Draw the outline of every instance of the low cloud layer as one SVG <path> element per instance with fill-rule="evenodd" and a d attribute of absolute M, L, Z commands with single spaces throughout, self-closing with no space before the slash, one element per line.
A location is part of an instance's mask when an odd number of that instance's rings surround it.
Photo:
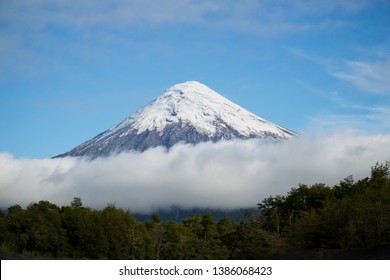
<path fill-rule="evenodd" d="M 135 212 L 150 212 L 157 209 L 177 206 L 185 208 L 200 207 L 208 207 L 226 209 L 253 207 L 264 198 L 270 195 L 285 194 L 300 183 L 308 184 L 323 183 L 333 185 L 349 175 L 353 175 L 356 180 L 369 176 L 370 169 L 376 162 L 383 163 L 390 159 L 390 135 L 360 136 L 344 132 L 331 135 L 302 136 L 279 144 L 266 143 L 260 140 L 234 141 L 225 141 L 217 143 L 205 143 L 194 146 L 190 145 L 177 145 L 168 152 L 158 148 L 149 150 L 143 153 L 125 153 L 107 158 L 102 158 L 92 161 L 72 158 L 52 159 L 16 159 L 10 154 L 0 154 L 0 207 L 8 207 L 14 204 L 26 205 L 41 200 L 48 200 L 59 205 L 68 205 L 74 197 L 80 197 L 87 207 L 102 208 L 108 203 L 114 203 L 119 207 Z"/>

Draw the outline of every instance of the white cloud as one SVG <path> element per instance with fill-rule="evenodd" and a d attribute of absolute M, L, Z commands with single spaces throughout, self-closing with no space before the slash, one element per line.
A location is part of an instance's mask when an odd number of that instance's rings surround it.
<path fill-rule="evenodd" d="M 294 0 L 296 1 L 291 1 L 296 10 L 300 11 L 302 13 L 308 13 L 323 14 L 335 11 L 350 13 L 354 13 L 359 11 L 368 5 L 370 1 L 368 0 L 362 0 L 358 1 L 354 0 L 346 0 L 342 1 L 332 0 L 328 1 L 308 0 Z"/>
<path fill-rule="evenodd" d="M 343 132 L 330 135 L 302 136 L 280 144 L 268 144 L 258 140 L 220 142 L 215 144 L 207 143 L 194 146 L 186 145 L 176 145 L 169 153 L 159 148 L 149 150 L 143 153 L 126 153 L 107 158 L 102 158 L 92 161 L 71 158 L 34 160 L 16 159 L 8 154 L 0 154 L 0 207 L 7 207 L 15 203 L 23 205 L 41 200 L 48 200 L 61 205 L 68 205 L 74 196 L 81 197 L 85 205 L 97 208 L 103 207 L 108 203 L 114 203 L 118 206 L 136 212 L 168 207 L 173 205 L 187 208 L 196 207 L 215 207 L 228 209 L 244 207 L 253 207 L 264 198 L 270 195 L 283 194 L 300 183 L 310 184 L 322 182 L 332 185 L 351 174 L 358 179 L 369 175 L 370 167 L 376 163 L 390 160 L 390 135 L 359 136 Z"/>
<path fill-rule="evenodd" d="M 310 131 L 315 131 L 319 129 L 323 131 L 333 131 L 335 128 L 339 130 L 342 129 L 353 129 L 361 133 L 365 134 L 390 133 L 390 108 L 387 104 L 387 100 L 375 100 L 374 104 L 367 102 L 364 104 L 347 99 L 337 92 L 328 93 L 328 96 L 320 91 L 317 93 L 314 88 L 310 90 L 320 95 L 326 97 L 333 102 L 335 108 L 331 111 L 327 110 L 319 111 L 316 115 L 309 117 L 309 122 L 306 129 Z M 304 86 L 307 86 L 303 83 Z"/>
<path fill-rule="evenodd" d="M 311 31 L 318 32 L 329 29 L 343 28 L 343 15 L 357 12 L 369 5 L 374 5 L 369 1 L 346 1 L 269 1 L 245 0 L 240 1 L 226 0 L 209 1 L 173 0 L 157 1 L 149 0 L 117 0 L 113 1 L 93 0 L 32 0 L 5 0 L 0 2 L 0 38 L 8 38 L 0 42 L 0 60 L 4 61 L 2 68 L 0 65 L 0 74 L 7 76 L 8 72 L 33 76 L 37 74 L 49 72 L 61 72 L 73 59 L 82 60 L 98 60 L 112 56 L 118 46 L 127 49 L 126 56 L 145 55 L 144 50 L 161 50 L 158 46 L 166 44 L 171 48 L 178 49 L 170 42 L 161 43 L 161 39 L 142 42 L 134 33 L 150 38 L 157 29 L 159 33 L 174 34 L 178 32 L 192 33 L 192 28 L 201 28 L 207 33 L 223 32 L 230 31 L 259 36 L 274 36 Z M 65 56 L 68 60 L 62 61 Z"/>
<path fill-rule="evenodd" d="M 370 55 L 372 59 L 360 60 L 362 59 L 338 61 L 334 58 L 330 58 L 313 54 L 301 49 L 286 47 L 287 50 L 294 55 L 313 62 L 324 67 L 329 75 L 345 82 L 364 92 L 381 94 L 386 95 L 390 94 L 390 52 L 382 50 L 390 47 L 388 43 L 378 46 L 372 46 L 370 50 L 365 48 L 359 52 Z"/>
<path fill-rule="evenodd" d="M 268 34 L 277 31 L 281 32 L 307 29 L 308 23 L 304 23 L 299 19 L 303 16 L 317 20 L 316 27 L 321 26 L 322 19 L 319 18 L 323 16 L 326 23 L 329 19 L 328 13 L 355 13 L 369 5 L 372 1 L 357 1 L 352 0 L 342 1 L 331 0 L 326 2 L 314 0 L 280 1 L 268 1 L 246 0 L 239 1 L 227 0 L 210 1 L 202 0 L 198 1 L 184 0 L 179 1 L 173 0 L 166 0 L 158 2 L 151 0 L 119 0 L 113 1 L 91 0 L 60 0 L 56 1 L 46 0 L 38 0 L 34 1 L 22 0 L 16 1 L 6 0 L 1 2 L 0 18 L 15 27 L 22 27 L 29 30 L 40 29 L 52 24 L 71 26 L 75 28 L 84 28 L 92 25 L 122 27 L 135 24 L 186 23 L 207 24 L 208 28 L 214 25 L 240 29 L 254 27 L 252 31 L 259 28 Z"/>
<path fill-rule="evenodd" d="M 359 89 L 367 92 L 387 94 L 390 94 L 390 59 L 382 61 L 376 62 L 348 61 L 346 63 L 346 69 L 343 71 L 339 71 L 331 73 L 334 76 L 340 79 L 350 83 Z"/>

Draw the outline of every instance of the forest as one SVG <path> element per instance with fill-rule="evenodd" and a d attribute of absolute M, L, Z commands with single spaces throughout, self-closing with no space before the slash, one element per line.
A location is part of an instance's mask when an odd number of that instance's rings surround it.
<path fill-rule="evenodd" d="M 49 258 L 74 259 L 217 259 L 261 259 L 344 258 L 327 252 L 351 252 L 354 259 L 353 252 L 367 252 L 375 248 L 380 248 L 386 252 L 380 257 L 390 259 L 390 162 L 372 166 L 370 176 L 356 181 L 350 175 L 335 186 L 330 186 L 320 183 L 308 186 L 303 184 L 293 188 L 285 195 L 272 196 L 259 201 L 257 206 L 259 210 L 246 215 L 245 219 L 235 221 L 226 216 L 216 221 L 210 212 L 192 216 L 179 221 L 162 221 L 158 214 L 153 214 L 149 221 L 139 221 L 129 212 L 110 204 L 103 209 L 98 210 L 83 206 L 82 200 L 76 196 L 67 206 L 58 206 L 48 201 L 35 202 L 24 208 L 16 204 L 0 213 L 0 255 L 22 255 L 26 257 L 43 256 Z M 305 256 L 298 252 L 315 252 L 315 255 Z"/>

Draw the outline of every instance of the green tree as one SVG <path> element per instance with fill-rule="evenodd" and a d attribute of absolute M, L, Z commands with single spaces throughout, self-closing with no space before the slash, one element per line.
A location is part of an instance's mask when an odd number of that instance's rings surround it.
<path fill-rule="evenodd" d="M 6 232 L 7 230 L 6 225 L 6 221 L 4 213 L 0 210 L 0 245 L 3 244 L 4 244 L 5 240 Z"/>
<path fill-rule="evenodd" d="M 286 222 L 286 217 L 290 211 L 292 216 L 294 213 L 294 209 L 290 210 L 286 208 L 286 198 L 279 195 L 275 197 L 271 196 L 265 199 L 260 203 L 258 204 L 258 208 L 262 211 L 262 215 L 266 218 L 264 224 L 264 228 L 270 231 L 275 232 L 279 237 L 281 233 L 281 228 Z"/>
<path fill-rule="evenodd" d="M 188 229 L 199 238 L 203 238 L 201 237 L 204 236 L 204 231 L 202 223 L 202 217 L 199 215 L 194 215 L 196 216 L 189 217 L 183 220 L 182 223 Z"/>
<path fill-rule="evenodd" d="M 71 207 L 74 208 L 78 208 L 82 207 L 82 203 L 81 198 L 77 197 L 74 197 L 73 201 L 71 203 Z"/>
<path fill-rule="evenodd" d="M 82 206 L 81 199 L 75 197 L 70 206 L 62 207 L 61 211 L 62 215 L 63 224 L 68 240 L 70 247 L 70 257 L 77 259 L 85 258 L 94 259 L 103 259 L 107 258 L 108 244 L 103 228 L 102 217 L 99 211 L 93 210 Z"/>
<path fill-rule="evenodd" d="M 5 218 L 6 228 L 6 232 L 8 233 L 5 238 L 11 249 L 18 253 L 23 253 L 24 250 L 26 250 L 28 241 L 27 229 L 26 220 L 26 214 L 24 209 L 19 205 L 14 205 L 8 208 L 8 213 Z"/>
<path fill-rule="evenodd" d="M 109 205 L 103 209 L 102 214 L 104 231 L 109 245 L 108 252 L 108 259 L 145 259 L 145 248 L 146 244 L 145 240 L 147 237 L 147 231 L 144 225 L 135 220 L 131 214 L 115 207 L 115 205 Z"/>
<path fill-rule="evenodd" d="M 332 196 L 327 194 L 321 198 L 321 207 L 315 207 L 307 208 L 298 218 L 291 228 L 290 243 L 307 248 L 365 248 L 378 246 L 390 242 L 390 192 L 389 163 L 383 164 L 377 164 L 371 169 L 371 178 L 365 178 L 356 182 L 350 177 L 341 182 L 340 185 L 334 187 Z"/>
<path fill-rule="evenodd" d="M 159 215 L 155 213 L 153 215 L 152 213 L 151 221 L 145 223 L 147 229 L 149 233 L 151 240 L 151 244 L 153 252 L 153 254 L 149 256 L 150 258 L 155 259 L 160 259 L 161 257 L 161 252 L 165 242 L 165 228 L 161 221 L 161 219 Z"/>
<path fill-rule="evenodd" d="M 219 220 L 216 227 L 218 240 L 219 239 L 222 240 L 224 236 L 229 234 L 235 231 L 236 228 L 235 223 L 233 223 L 229 217 L 225 215 L 222 219 Z"/>
<path fill-rule="evenodd" d="M 206 212 L 203 217 L 202 220 L 201 224 L 202 226 L 202 239 L 207 240 L 213 239 L 216 235 L 217 234 L 215 221 L 211 213 L 210 212 Z"/>
<path fill-rule="evenodd" d="M 162 244 L 160 252 L 161 259 L 189 259 L 188 257 L 191 253 L 187 245 L 194 236 L 193 233 L 183 224 L 170 221 L 163 225 L 163 232 L 164 232 L 162 240 Z"/>
<path fill-rule="evenodd" d="M 284 252 L 285 245 L 282 239 L 279 238 L 276 233 L 267 231 L 263 228 L 264 220 L 261 215 L 252 215 L 249 220 L 240 222 L 237 226 L 237 230 L 225 237 L 224 243 L 228 245 L 231 252 L 231 259 L 271 259 L 276 258 Z"/>
<path fill-rule="evenodd" d="M 27 249 L 31 252 L 36 252 L 40 254 L 47 254 L 57 256 L 66 255 L 68 249 L 66 235 L 62 227 L 62 223 L 61 219 L 60 210 L 58 206 L 47 201 L 39 201 L 41 202 L 30 204 L 26 210 L 26 220 L 28 239 Z"/>
<path fill-rule="evenodd" d="M 352 175 L 351 175 L 347 177 L 342 181 L 340 181 L 339 185 L 334 186 L 333 190 L 334 196 L 338 199 L 340 199 L 346 196 L 350 196 L 354 190 L 354 180 Z"/>

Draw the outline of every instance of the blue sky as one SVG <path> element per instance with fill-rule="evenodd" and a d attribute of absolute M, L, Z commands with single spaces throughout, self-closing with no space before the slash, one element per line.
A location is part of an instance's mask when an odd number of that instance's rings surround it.
<path fill-rule="evenodd" d="M 352 129 L 363 135 L 390 134 L 390 2 L 385 0 L 266 1 L 204 1 L 176 0 L 158 1 L 46 0 L 0 0 L 0 152 L 12 153 L 15 157 L 43 158 L 62 153 L 107 129 L 157 97 L 167 88 L 174 84 L 190 80 L 197 80 L 261 117 L 303 134 Z"/>

